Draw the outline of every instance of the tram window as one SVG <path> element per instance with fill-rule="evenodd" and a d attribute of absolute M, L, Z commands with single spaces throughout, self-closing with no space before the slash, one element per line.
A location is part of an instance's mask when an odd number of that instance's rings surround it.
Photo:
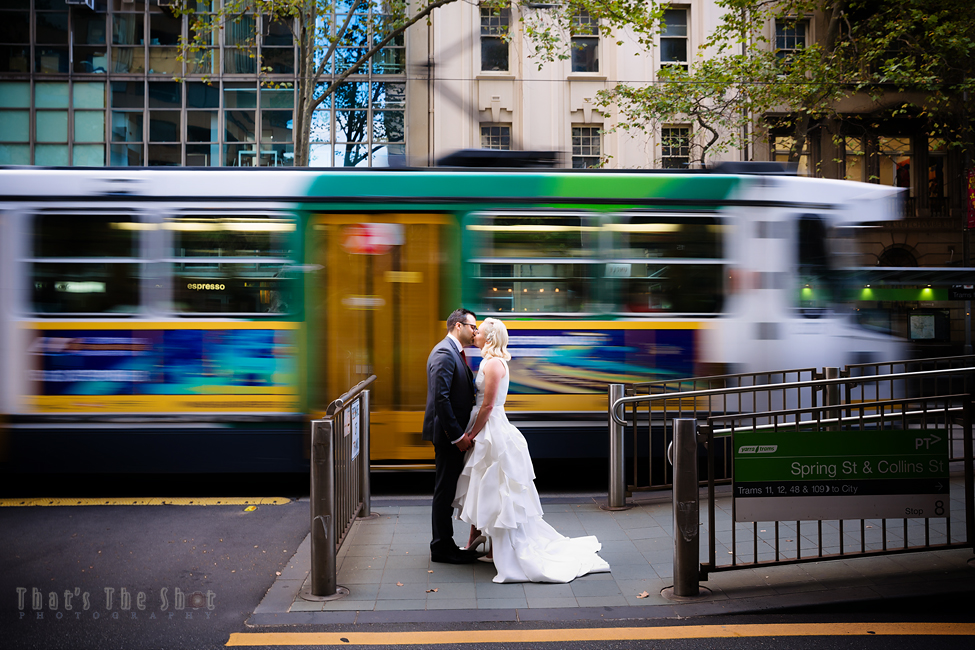
<path fill-rule="evenodd" d="M 471 245 L 471 275 L 482 309 L 485 313 L 575 313 L 592 310 L 588 296 L 598 262 L 598 236 L 600 228 L 590 217 L 578 215 L 507 214 L 503 215 L 475 215 L 466 226 L 466 234 Z"/>
<path fill-rule="evenodd" d="M 589 280 L 591 265 L 573 264 L 484 264 L 474 264 L 473 276 L 479 285 L 485 313 L 511 312 L 546 313 L 568 313 L 584 311 L 585 288 Z"/>
<path fill-rule="evenodd" d="M 837 278 L 830 264 L 829 247 L 829 233 L 823 219 L 816 214 L 806 214 L 798 218 L 798 258 L 799 310 L 802 315 L 808 318 L 820 317 L 835 301 L 839 288 Z"/>
<path fill-rule="evenodd" d="M 36 217 L 34 221 L 33 240 L 34 257 L 45 258 L 69 257 L 104 258 L 134 257 L 138 255 L 137 236 L 140 225 L 127 215 L 94 215 L 44 214 Z"/>
<path fill-rule="evenodd" d="M 613 224 L 607 227 L 614 232 L 613 245 L 613 258 L 620 259 L 676 258 L 716 259 L 721 257 L 721 236 L 723 227 L 716 217 L 658 216 L 654 215 L 637 215 L 629 218 L 626 222 Z"/>
<path fill-rule="evenodd" d="M 139 288 L 143 267 L 139 262 L 139 231 L 149 226 L 127 215 L 39 214 L 32 221 L 32 257 L 29 261 L 31 311 L 41 314 L 125 314 L 137 312 L 139 306 Z"/>
<path fill-rule="evenodd" d="M 624 311 L 638 313 L 652 313 L 657 312 L 695 314 L 709 314 L 719 312 L 722 306 L 723 266 L 719 264 L 628 264 L 612 263 L 607 265 L 608 275 L 619 283 L 620 302 Z M 627 267 L 627 275 L 621 277 L 618 267 Z"/>
<path fill-rule="evenodd" d="M 487 257 L 518 257 L 541 258 L 588 257 L 592 255 L 599 227 L 587 225 L 582 216 L 540 215 L 507 215 L 475 218 L 467 227 L 467 231 L 479 234 L 479 255 Z"/>
<path fill-rule="evenodd" d="M 134 313 L 139 307 L 139 264 L 101 263 L 61 263 L 33 262 L 32 267 L 32 304 L 34 312 L 45 314 L 116 313 Z"/>
<path fill-rule="evenodd" d="M 186 314 L 281 314 L 290 312 L 294 304 L 295 276 L 290 270 L 293 265 L 295 222 L 282 219 L 254 218 L 220 218 L 188 217 L 169 220 L 165 227 L 173 232 L 173 258 L 171 262 L 173 276 L 175 311 Z"/>
<path fill-rule="evenodd" d="M 230 219 L 181 218 L 168 221 L 165 228 L 173 231 L 174 248 L 177 257 L 290 257 L 292 253 L 292 240 L 296 227 L 293 222 L 267 219 Z"/>
<path fill-rule="evenodd" d="M 615 289 L 615 296 L 622 312 L 639 313 L 663 313 L 708 314 L 719 312 L 723 304 L 722 225 L 716 216 L 646 214 L 642 215 L 627 215 L 619 222 L 606 225 L 611 234 L 610 260 L 606 264 L 605 276 Z"/>

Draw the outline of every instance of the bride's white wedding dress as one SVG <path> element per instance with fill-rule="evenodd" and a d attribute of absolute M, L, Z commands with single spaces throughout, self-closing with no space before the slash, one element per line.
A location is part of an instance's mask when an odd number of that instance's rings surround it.
<path fill-rule="evenodd" d="M 534 481 L 535 476 L 527 444 L 523 434 L 508 421 L 503 408 L 509 385 L 508 365 L 502 360 L 506 371 L 498 388 L 494 408 L 466 458 L 465 467 L 459 479 L 454 504 L 460 511 L 460 519 L 471 524 L 490 537 L 497 574 L 493 581 L 497 583 L 514 582 L 541 582 L 566 583 L 587 573 L 611 571 L 608 563 L 596 554 L 602 546 L 595 536 L 565 538 L 543 520 L 543 513 Z M 475 405 L 470 417 L 471 425 L 475 421 L 483 400 L 485 379 L 483 361 L 475 381 L 477 391 Z"/>

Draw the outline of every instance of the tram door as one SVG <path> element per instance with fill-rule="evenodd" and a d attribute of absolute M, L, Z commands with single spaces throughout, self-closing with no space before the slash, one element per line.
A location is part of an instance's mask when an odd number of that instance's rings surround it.
<path fill-rule="evenodd" d="M 457 291 L 445 270 L 451 265 L 459 275 L 459 259 L 447 249 L 453 222 L 446 214 L 331 214 L 318 216 L 311 225 L 307 260 L 323 269 L 311 275 L 313 286 L 309 287 L 309 342 L 311 351 L 313 408 L 320 409 L 371 374 L 378 376 L 371 389 L 371 460 L 376 461 L 425 461 L 433 458 L 432 446 L 421 438 L 423 413 L 426 397 L 426 359 L 433 345 L 445 335 L 445 322 Z"/>

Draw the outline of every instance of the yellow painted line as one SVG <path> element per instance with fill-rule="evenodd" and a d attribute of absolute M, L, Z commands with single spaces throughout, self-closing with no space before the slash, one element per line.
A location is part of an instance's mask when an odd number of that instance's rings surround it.
<path fill-rule="evenodd" d="M 19 324 L 22 329 L 37 330 L 82 330 L 87 331 L 110 330 L 274 330 L 298 330 L 303 324 L 299 322 L 281 321 L 208 321 L 200 320 L 178 321 L 133 321 L 26 321 Z"/>
<path fill-rule="evenodd" d="M 314 645 L 410 645 L 513 643 L 548 643 L 590 641 L 622 641 L 795 636 L 975 636 L 975 623 L 825 623 L 821 624 L 786 624 L 696 625 L 684 626 L 519 630 L 364 633 L 350 632 L 328 633 L 324 632 L 232 633 L 226 646 Z"/>
<path fill-rule="evenodd" d="M 290 503 L 290 499 L 282 497 L 252 497 L 248 498 L 234 497 L 208 497 L 204 498 L 190 497 L 148 497 L 144 498 L 10 498 L 0 499 L 0 507 L 43 507 L 52 506 L 56 507 L 71 506 L 150 506 L 169 505 L 192 506 L 242 505 L 280 505 Z"/>

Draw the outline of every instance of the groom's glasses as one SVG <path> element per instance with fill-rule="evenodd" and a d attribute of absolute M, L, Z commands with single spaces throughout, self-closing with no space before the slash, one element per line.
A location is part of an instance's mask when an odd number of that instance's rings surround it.
<path fill-rule="evenodd" d="M 473 332 L 477 332 L 478 330 L 478 328 L 476 324 L 468 323 L 463 323 L 466 325 L 470 327 L 471 327 Z"/>

